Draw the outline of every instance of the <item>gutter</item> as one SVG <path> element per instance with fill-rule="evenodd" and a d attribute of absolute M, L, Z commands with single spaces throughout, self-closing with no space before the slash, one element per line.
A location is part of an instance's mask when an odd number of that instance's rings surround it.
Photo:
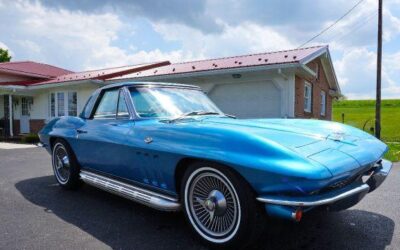
<path fill-rule="evenodd" d="M 182 73 L 168 74 L 152 76 L 133 77 L 129 78 L 110 79 L 106 81 L 113 82 L 122 82 L 127 80 L 142 81 L 146 81 L 159 80 L 179 78 L 197 77 L 224 74 L 241 73 L 267 70 L 280 69 L 296 67 L 300 67 L 302 65 L 297 62 L 295 63 L 273 64 L 272 65 L 250 66 L 239 67 L 224 69 L 216 69 L 208 70 L 193 72 Z"/>
<path fill-rule="evenodd" d="M 0 89 L 3 89 L 11 91 L 20 90 L 37 90 L 51 88 L 57 87 L 70 86 L 87 83 L 93 84 L 97 85 L 106 84 L 105 81 L 99 80 L 86 79 L 84 80 L 70 81 L 66 82 L 42 84 L 32 85 L 27 86 L 15 85 L 8 85 L 0 86 Z"/>
<path fill-rule="evenodd" d="M 84 80 L 71 81 L 56 83 L 51 83 L 45 84 L 41 83 L 41 84 L 26 86 L 27 90 L 46 89 L 46 88 L 61 87 L 67 85 L 67 86 L 71 86 L 80 84 L 89 83 L 99 85 L 105 82 L 101 80 L 86 79 Z"/>

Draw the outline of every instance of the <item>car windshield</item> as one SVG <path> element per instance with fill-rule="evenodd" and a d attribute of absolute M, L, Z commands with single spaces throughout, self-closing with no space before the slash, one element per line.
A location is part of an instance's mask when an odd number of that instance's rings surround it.
<path fill-rule="evenodd" d="M 148 118 L 162 118 L 171 119 L 195 115 L 224 115 L 207 96 L 201 91 L 196 89 L 186 88 L 162 87 L 135 87 L 130 89 L 130 91 L 137 114 L 141 117 Z"/>

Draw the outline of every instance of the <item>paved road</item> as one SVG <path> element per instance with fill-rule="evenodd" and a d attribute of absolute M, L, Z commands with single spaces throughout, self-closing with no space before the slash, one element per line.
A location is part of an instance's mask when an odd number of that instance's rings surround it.
<path fill-rule="evenodd" d="M 169 213 L 159 212 L 85 185 L 80 191 L 64 191 L 58 187 L 52 175 L 50 164 L 50 158 L 45 151 L 39 148 L 27 149 L 0 150 L 0 249 L 121 249 L 205 249 L 192 234 L 181 213 Z M 279 221 L 270 222 L 269 228 L 259 243 L 259 249 L 400 249 L 400 165 L 396 165 L 385 183 L 376 192 L 372 193 L 354 208 L 343 212 L 306 216 L 302 222 L 297 224 Z"/>

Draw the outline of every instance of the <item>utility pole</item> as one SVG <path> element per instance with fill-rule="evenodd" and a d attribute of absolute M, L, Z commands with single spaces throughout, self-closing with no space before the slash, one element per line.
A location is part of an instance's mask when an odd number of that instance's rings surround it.
<path fill-rule="evenodd" d="M 378 34 L 377 55 L 377 72 L 376 93 L 376 105 L 375 124 L 375 134 L 376 138 L 380 139 L 381 135 L 381 78 L 382 56 L 382 1 L 384 0 L 377 0 L 379 1 L 378 14 Z"/>

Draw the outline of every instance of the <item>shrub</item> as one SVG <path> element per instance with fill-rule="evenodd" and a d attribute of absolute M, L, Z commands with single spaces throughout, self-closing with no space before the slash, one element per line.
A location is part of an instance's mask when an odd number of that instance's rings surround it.
<path fill-rule="evenodd" d="M 26 135 L 25 135 L 21 138 L 21 142 L 24 143 L 38 143 L 39 141 L 39 136 L 37 134 L 31 133 Z"/>

